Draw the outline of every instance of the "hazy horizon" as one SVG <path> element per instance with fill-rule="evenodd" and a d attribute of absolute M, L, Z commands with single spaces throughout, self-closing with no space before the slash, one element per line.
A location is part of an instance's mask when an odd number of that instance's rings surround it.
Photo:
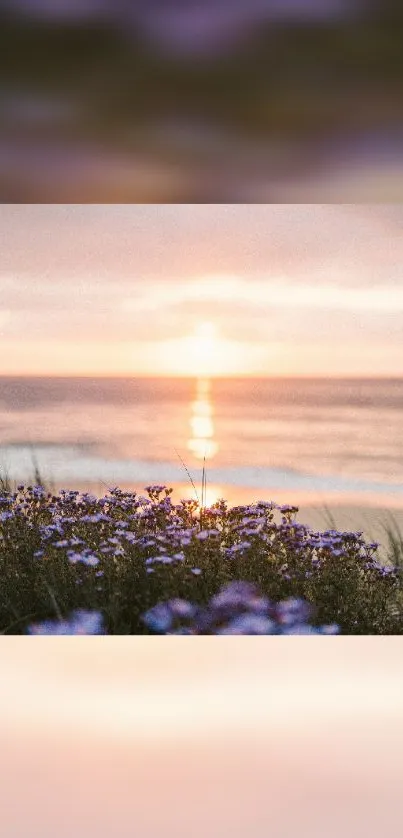
<path fill-rule="evenodd" d="M 263 381 L 294 380 L 299 381 L 303 380 L 312 381 L 357 381 L 362 380 L 375 381 L 394 380 L 399 381 L 403 380 L 403 375 L 360 375 L 307 375 L 261 375 L 253 374 L 243 375 L 231 374 L 212 376 L 182 375 L 144 374 L 122 374 L 82 373 L 67 374 L 39 373 L 11 373 L 0 373 L 0 378 L 48 379 L 81 379 L 130 380 L 134 379 L 174 381 L 178 380 L 193 381 L 200 379 L 215 380 L 250 380 Z"/>

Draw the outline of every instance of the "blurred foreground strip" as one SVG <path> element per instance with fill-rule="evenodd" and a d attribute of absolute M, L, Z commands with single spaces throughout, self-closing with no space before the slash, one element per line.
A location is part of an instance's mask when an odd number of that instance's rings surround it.
<path fill-rule="evenodd" d="M 314 150 L 284 142 L 279 156 L 278 149 L 270 147 L 270 141 L 260 149 L 260 161 L 254 145 L 246 143 L 235 153 L 231 148 L 231 137 L 228 141 L 225 162 L 219 148 L 205 157 L 175 153 L 170 156 L 141 149 L 123 153 L 93 145 L 53 142 L 47 138 L 40 142 L 0 141 L 0 200 L 4 203 L 162 203 L 190 202 L 313 203 L 318 201 L 339 202 L 397 202 L 403 200 L 403 154 L 397 149 L 380 153 L 333 152 L 316 148 L 316 163 L 312 161 Z"/>
<path fill-rule="evenodd" d="M 48 620 L 42 623 L 31 625 L 28 630 L 28 634 L 35 635 L 96 635 L 103 634 L 102 626 L 103 624 L 102 616 L 97 612 L 78 610 L 71 615 L 70 619 L 55 621 Z"/>
<path fill-rule="evenodd" d="M 174 599 L 156 605 L 144 615 L 144 622 L 151 631 L 159 634 L 186 635 L 208 634 L 217 635 L 334 635 L 339 633 L 339 627 L 335 624 L 314 627 L 308 622 L 314 611 L 306 601 L 294 597 L 276 604 L 261 594 L 256 585 L 241 581 L 234 581 L 223 587 L 208 603 L 204 608 L 181 599 Z"/>
<path fill-rule="evenodd" d="M 156 605 L 144 615 L 143 620 L 152 633 L 172 635 L 197 635 L 201 634 L 220 635 L 334 635 L 339 633 L 339 627 L 335 624 L 316 627 L 310 625 L 309 619 L 312 614 L 312 607 L 303 600 L 294 598 L 275 604 L 260 594 L 256 585 L 239 581 L 230 583 L 219 591 L 204 609 L 185 600 L 177 598 Z M 104 633 L 102 615 L 98 612 L 78 610 L 68 620 L 48 620 L 38 624 L 31 625 L 28 629 L 28 635 L 98 635 Z"/>
<path fill-rule="evenodd" d="M 0 197 L 3 202 L 210 202 L 371 201 L 401 200 L 403 191 L 403 111 L 402 11 L 393 0 L 349 0 L 204 0 L 131 0 L 93 0 L 51 3 L 47 0 L 2 0 L 0 11 L 0 47 L 3 65 L 0 89 Z"/>

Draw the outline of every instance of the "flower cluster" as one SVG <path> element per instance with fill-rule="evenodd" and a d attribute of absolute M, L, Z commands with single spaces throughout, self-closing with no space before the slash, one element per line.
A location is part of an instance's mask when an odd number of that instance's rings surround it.
<path fill-rule="evenodd" d="M 73 613 L 69 619 L 56 621 L 48 620 L 41 623 L 29 625 L 28 633 L 32 635 L 96 635 L 103 634 L 103 622 L 102 617 L 98 612 L 94 612 L 79 610 Z"/>
<path fill-rule="evenodd" d="M 224 500 L 201 510 L 196 499 L 173 502 L 171 490 L 161 485 L 147 486 L 144 495 L 113 488 L 103 497 L 66 489 L 54 494 L 39 486 L 19 486 L 15 492 L 0 491 L 0 631 L 24 631 L 24 615 L 35 614 L 39 625 L 53 619 L 56 607 L 64 615 L 85 611 L 103 614 L 107 633 L 138 634 L 154 628 L 142 619 L 146 612 L 161 620 L 160 632 L 174 614 L 167 630 L 174 629 L 180 616 L 179 628 L 189 630 L 192 619 L 192 633 L 247 633 L 246 627 L 259 633 L 278 633 L 284 623 L 280 606 L 272 603 L 288 603 L 284 608 L 315 606 L 313 611 L 302 620 L 300 611 L 294 628 L 319 630 L 322 625 L 338 624 L 342 633 L 403 633 L 403 575 L 395 564 L 382 562 L 375 542 L 366 543 L 361 532 L 315 531 L 296 520 L 297 508 L 268 501 L 230 508 Z M 225 607 L 232 609 L 229 617 L 222 604 L 232 597 Z M 258 586 L 261 593 L 252 592 L 247 586 Z M 237 590 L 241 599 L 238 605 L 233 602 Z M 186 609 L 186 619 L 175 611 Z"/>
<path fill-rule="evenodd" d="M 240 581 L 228 584 L 215 595 L 204 608 L 184 600 L 176 599 L 161 603 L 150 609 L 143 617 L 145 625 L 152 631 L 161 634 L 179 634 L 254 635 L 339 634 L 339 627 L 335 624 L 315 628 L 308 622 L 312 612 L 310 605 L 302 599 L 292 598 L 276 604 L 261 594 L 256 586 Z"/>

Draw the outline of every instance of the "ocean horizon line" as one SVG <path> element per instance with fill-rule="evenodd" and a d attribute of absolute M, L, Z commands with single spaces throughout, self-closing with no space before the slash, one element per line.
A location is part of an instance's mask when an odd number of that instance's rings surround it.
<path fill-rule="evenodd" d="M 390 382 L 395 381 L 399 382 L 403 381 L 403 375 L 366 375 L 362 374 L 352 375 L 316 375 L 312 374 L 302 375 L 289 374 L 275 375 L 248 374 L 240 375 L 236 374 L 216 375 L 144 375 L 136 373 L 130 374 L 107 374 L 87 373 L 83 374 L 71 373 L 64 374 L 42 373 L 0 373 L 0 380 L 30 380 L 34 379 L 43 380 L 100 380 L 107 381 L 116 380 L 173 381 L 215 380 L 220 381 L 232 380 L 243 381 L 251 380 L 262 381 L 317 381 L 321 382 L 354 381 L 385 381 Z"/>

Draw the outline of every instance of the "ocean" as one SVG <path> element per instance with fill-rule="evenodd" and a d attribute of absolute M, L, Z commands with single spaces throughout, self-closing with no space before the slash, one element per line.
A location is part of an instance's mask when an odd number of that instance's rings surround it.
<path fill-rule="evenodd" d="M 194 494 L 191 478 L 198 492 L 204 463 L 207 477 L 207 501 L 213 502 L 218 497 L 225 497 L 231 502 L 262 499 L 317 504 L 335 503 L 403 507 L 403 379 L 214 379 L 210 380 L 115 378 L 26 378 L 1 377 L 0 382 L 0 469 L 14 481 L 31 481 L 35 462 L 43 476 L 57 486 L 84 488 L 100 494 L 115 485 L 139 489 L 150 484 L 168 484 L 185 496 Z"/>

